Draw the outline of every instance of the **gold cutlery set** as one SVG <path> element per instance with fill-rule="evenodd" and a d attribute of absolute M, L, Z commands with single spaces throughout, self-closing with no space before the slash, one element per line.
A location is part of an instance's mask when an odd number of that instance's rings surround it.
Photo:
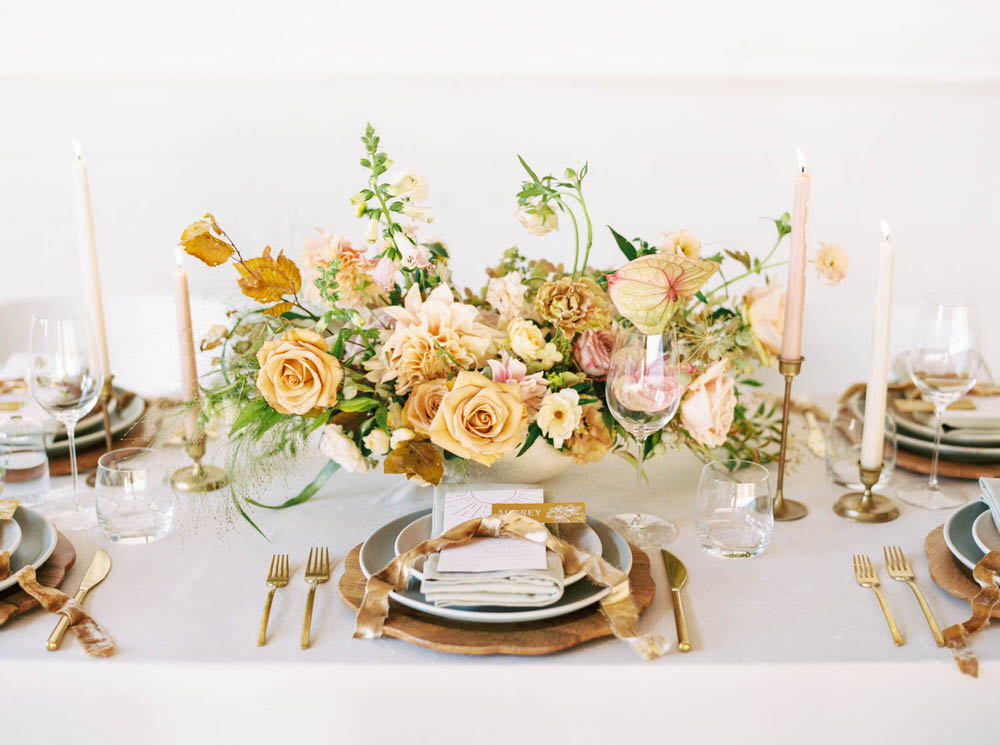
<path fill-rule="evenodd" d="M 883 551 L 887 570 L 891 579 L 907 583 L 913 592 L 923 612 L 938 646 L 944 646 L 945 642 L 939 627 L 921 591 L 915 582 L 915 575 L 899 546 L 884 546 Z M 888 623 L 894 642 L 898 646 L 902 646 L 904 642 L 884 596 L 880 589 L 880 581 L 869 557 L 863 554 L 855 554 L 853 560 L 856 581 L 860 586 L 871 588 L 875 593 Z"/>
<path fill-rule="evenodd" d="M 685 565 L 674 555 L 665 549 L 660 549 L 671 592 L 673 609 L 678 640 L 678 648 L 680 652 L 690 652 L 691 646 L 680 591 L 686 582 L 687 574 Z"/>
<path fill-rule="evenodd" d="M 331 573 L 331 565 L 328 548 L 315 547 L 310 549 L 304 576 L 309 586 L 301 639 L 301 649 L 308 649 L 310 644 L 310 635 L 314 598 L 317 585 L 328 581 Z M 273 555 L 266 580 L 268 590 L 257 639 L 257 646 L 263 646 L 266 642 L 266 633 L 272 603 L 276 590 L 287 585 L 290 577 L 288 554 L 276 554 Z"/>

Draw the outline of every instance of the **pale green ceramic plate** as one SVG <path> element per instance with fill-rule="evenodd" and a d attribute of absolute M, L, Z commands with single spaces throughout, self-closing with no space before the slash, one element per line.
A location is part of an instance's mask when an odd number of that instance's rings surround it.
<path fill-rule="evenodd" d="M 978 501 L 960 508 L 946 521 L 943 532 L 945 540 L 952 554 L 963 564 L 971 570 L 985 555 L 973 537 L 973 526 L 976 520 L 981 514 L 989 509 L 985 503 Z"/>
<path fill-rule="evenodd" d="M 525 609 L 490 607 L 465 608 L 455 607 L 438 607 L 428 602 L 419 590 L 420 583 L 411 578 L 409 585 L 401 592 L 392 591 L 389 596 L 399 603 L 431 615 L 458 620 L 483 623 L 514 623 L 540 620 L 564 615 L 596 603 L 609 593 L 611 589 L 598 586 L 585 578 L 566 588 L 562 598 L 554 604 L 545 607 Z M 360 566 L 366 577 L 382 569 L 395 558 L 394 544 L 397 536 L 407 525 L 431 512 L 429 508 L 397 518 L 376 531 L 362 546 L 360 553 Z M 588 517 L 587 522 L 601 540 L 604 559 L 626 573 L 630 571 L 632 558 L 630 549 L 622 537 L 601 521 Z"/>
<path fill-rule="evenodd" d="M 0 592 L 17 583 L 13 575 L 23 567 L 30 565 L 36 569 L 44 563 L 54 551 L 57 541 L 57 532 L 52 523 L 37 513 L 20 505 L 14 515 L 14 520 L 20 527 L 22 536 L 20 543 L 11 557 L 10 564 L 11 576 L 0 582 Z"/>

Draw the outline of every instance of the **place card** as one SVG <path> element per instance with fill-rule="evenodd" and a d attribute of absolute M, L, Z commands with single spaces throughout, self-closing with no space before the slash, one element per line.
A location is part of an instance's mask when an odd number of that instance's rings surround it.
<path fill-rule="evenodd" d="M 492 505 L 492 514 L 505 514 L 515 512 L 531 518 L 543 523 L 586 523 L 586 517 L 585 502 L 569 502 L 567 503 L 522 504 L 502 503 Z"/>
<path fill-rule="evenodd" d="M 437 569 L 442 572 L 479 572 L 517 570 L 543 570 L 547 568 L 546 549 L 543 545 L 517 538 L 481 538 L 462 546 L 444 548 L 440 553 Z M 513 504 L 520 505 L 543 504 L 544 492 L 540 488 L 519 488 L 482 489 L 445 492 L 442 508 L 442 532 L 471 519 L 486 517 L 493 513 L 494 505 Z"/>

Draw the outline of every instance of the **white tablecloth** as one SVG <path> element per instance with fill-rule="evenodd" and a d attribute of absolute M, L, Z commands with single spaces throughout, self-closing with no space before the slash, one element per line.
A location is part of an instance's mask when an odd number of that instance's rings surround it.
<path fill-rule="evenodd" d="M 882 575 L 883 586 L 907 644 L 895 648 L 873 593 L 855 585 L 850 554 L 865 551 L 880 566 L 882 544 L 899 544 L 909 558 L 942 627 L 968 617 L 968 606 L 935 587 L 928 577 L 923 538 L 948 515 L 901 506 L 901 518 L 885 525 L 861 525 L 836 517 L 830 507 L 843 489 L 826 481 L 821 461 L 805 452 L 786 482 L 786 494 L 807 503 L 811 513 L 803 521 L 777 524 L 768 551 L 751 561 L 711 558 L 696 546 L 691 515 L 700 464 L 687 453 L 674 453 L 649 465 L 651 485 L 641 507 L 677 521 L 681 535 L 669 546 L 690 568 L 685 597 L 694 650 L 643 664 L 628 646 L 610 638 L 544 658 L 450 656 L 389 639 L 352 640 L 353 619 L 336 594 L 341 562 L 348 551 L 390 518 L 430 505 L 432 490 L 413 488 L 395 476 L 337 474 L 311 502 L 288 510 L 255 514 L 270 544 L 225 511 L 225 496 L 198 496 L 183 508 L 173 535 L 147 546 L 115 545 L 98 533 L 69 533 L 79 556 L 64 588 L 76 588 L 96 547 L 108 549 L 114 568 L 86 605 L 114 637 L 118 652 L 111 659 L 88 659 L 71 637 L 56 654 L 43 649 L 55 617 L 36 611 L 0 629 L 0 700 L 5 701 L 1 743 L 60 743 L 301 742 L 323 732 L 321 742 L 540 742 L 545 735 L 569 742 L 843 743 L 848 735 L 870 743 L 959 742 L 962 735 L 983 737 L 989 726 L 975 713 L 996 702 L 1000 632 L 987 630 L 972 641 L 982 663 L 978 681 L 959 674 L 947 651 L 937 648 L 909 588 Z M 553 499 L 584 499 L 593 515 L 603 517 L 633 506 L 631 469 L 617 458 L 575 469 L 547 485 Z M 303 566 L 310 545 L 327 545 L 339 567 L 317 594 L 311 649 L 298 648 L 305 593 Z M 266 647 L 255 646 L 270 553 L 289 552 L 295 575 L 275 599 Z M 662 563 L 653 555 L 657 595 L 640 628 L 676 638 Z M 312 457 L 288 466 L 287 483 L 254 495 L 266 502 L 288 497 L 309 480 L 321 461 Z M 505 712 L 522 718 L 511 730 L 501 723 Z"/>

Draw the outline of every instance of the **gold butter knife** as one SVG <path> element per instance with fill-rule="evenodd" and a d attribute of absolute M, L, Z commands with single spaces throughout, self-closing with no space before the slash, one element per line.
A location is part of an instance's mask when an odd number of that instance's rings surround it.
<path fill-rule="evenodd" d="M 74 599 L 77 604 L 81 604 L 90 590 L 106 578 L 111 568 L 111 559 L 105 550 L 99 548 L 89 567 Z M 66 631 L 69 627 L 69 618 L 63 614 L 46 643 L 46 649 L 50 651 L 57 650 Z"/>
<path fill-rule="evenodd" d="M 661 553 L 672 595 L 672 601 L 678 638 L 678 647 L 680 652 L 689 652 L 691 648 L 680 592 L 687 579 L 686 567 L 678 558 L 665 549 L 661 549 Z"/>

